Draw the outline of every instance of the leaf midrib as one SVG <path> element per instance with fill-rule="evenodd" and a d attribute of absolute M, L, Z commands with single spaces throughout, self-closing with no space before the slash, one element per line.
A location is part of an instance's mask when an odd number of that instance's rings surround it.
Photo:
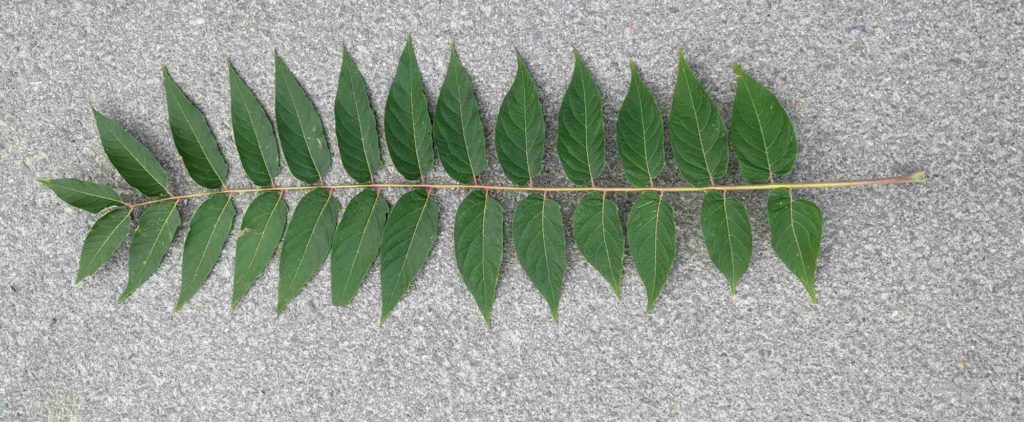
<path fill-rule="evenodd" d="M 175 101 L 172 101 L 177 108 L 182 118 L 188 127 L 203 157 L 209 168 L 214 174 L 222 186 L 226 183 L 217 170 L 216 170 L 203 142 L 201 141 L 198 133 L 192 124 L 192 119 L 190 119 L 183 105 L 183 101 L 187 100 L 184 96 L 184 92 L 180 92 L 180 88 L 172 81 L 173 84 L 176 91 L 173 95 Z"/>

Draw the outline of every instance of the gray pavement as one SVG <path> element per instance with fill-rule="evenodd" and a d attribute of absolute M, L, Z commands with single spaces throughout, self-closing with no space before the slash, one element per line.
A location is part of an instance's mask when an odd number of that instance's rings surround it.
<path fill-rule="evenodd" d="M 837 2 L 825 6 L 781 1 L 699 3 L 632 1 L 623 3 L 417 2 L 401 5 L 362 0 L 347 4 L 287 2 L 210 4 L 16 1 L 0 6 L 0 403 L 0 420 L 290 420 L 1021 420 L 1024 416 L 1024 237 L 1022 185 L 1024 7 L 1015 2 Z M 886 176 L 927 169 L 926 185 L 802 192 L 819 203 L 827 220 L 819 273 L 820 305 L 811 306 L 798 282 L 771 253 L 762 194 L 745 194 L 756 232 L 753 264 L 734 299 L 704 252 L 698 222 L 699 195 L 674 195 L 680 243 L 679 261 L 656 312 L 645 316 L 643 289 L 629 258 L 621 303 L 572 247 L 560 323 L 554 324 L 508 248 L 491 330 L 485 327 L 458 276 L 452 249 L 452 222 L 461 194 L 441 193 L 442 221 L 438 245 L 412 291 L 384 326 L 379 326 L 379 278 L 371 276 L 350 308 L 330 306 L 328 272 L 322 271 L 283 316 L 274 313 L 275 275 L 261 280 L 237 311 L 228 311 L 234 240 L 207 286 L 177 315 L 171 312 L 180 277 L 182 230 L 161 270 L 123 306 L 113 302 L 126 280 L 126 248 L 81 287 L 71 287 L 83 238 L 94 217 L 61 204 L 36 178 L 72 176 L 110 183 L 137 199 L 105 159 L 89 111 L 90 105 L 127 125 L 169 169 L 176 191 L 196 192 L 171 144 L 158 67 L 165 63 L 208 118 L 231 165 L 231 185 L 247 185 L 230 137 L 225 59 L 230 59 L 267 105 L 272 103 L 273 51 L 286 58 L 333 129 L 332 106 L 342 44 L 352 48 L 380 114 L 405 33 L 413 34 L 432 102 L 439 88 L 453 40 L 476 85 L 490 139 L 499 102 L 514 76 L 514 51 L 523 53 L 538 81 L 551 127 L 571 70 L 571 47 L 580 49 L 605 92 L 609 142 L 628 81 L 627 58 L 636 60 L 666 113 L 675 72 L 674 50 L 682 47 L 727 117 L 735 88 L 730 63 L 737 62 L 776 92 L 793 119 L 801 146 L 796 170 L 786 179 L 807 181 Z M 543 183 L 567 183 L 549 147 Z M 611 146 L 611 164 L 602 184 L 626 183 Z M 491 148 L 487 182 L 505 183 Z M 671 164 L 661 184 L 682 183 Z M 568 215 L 575 207 L 575 196 L 558 196 Z M 331 182 L 348 181 L 336 159 Z M 501 197 L 508 214 L 521 194 Z M 379 178 L 399 181 L 391 165 Z M 450 181 L 438 168 L 430 179 Z M 633 197 L 616 196 L 625 209 Z M 740 182 L 733 162 L 730 182 Z"/>

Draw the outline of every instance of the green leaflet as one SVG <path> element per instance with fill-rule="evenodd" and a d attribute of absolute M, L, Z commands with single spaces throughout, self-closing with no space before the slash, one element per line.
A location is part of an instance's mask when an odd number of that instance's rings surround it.
<path fill-rule="evenodd" d="M 804 199 L 793 199 L 791 190 L 785 189 L 778 189 L 772 191 L 768 199 L 768 216 L 772 247 L 776 254 L 783 262 L 802 282 L 813 303 L 817 302 L 815 287 L 815 275 L 823 228 L 823 218 L 820 210 L 815 203 Z"/>
<path fill-rule="evenodd" d="M 458 56 L 454 44 L 452 44 L 448 69 L 436 103 L 434 119 L 433 134 L 444 169 L 452 178 L 461 183 L 472 183 L 487 166 L 485 139 L 479 106 L 475 97 L 472 84 Z"/>
<path fill-rule="evenodd" d="M 280 161 L 277 141 L 272 124 L 262 104 L 249 87 L 240 77 L 233 66 L 229 62 L 228 67 L 231 103 L 231 120 L 235 144 L 237 148 L 242 166 L 249 178 L 258 186 L 269 186 L 280 172 Z"/>
<path fill-rule="evenodd" d="M 97 271 L 101 266 L 109 260 L 131 232 L 131 223 L 130 212 L 124 207 L 113 209 L 98 219 L 87 234 L 81 253 L 78 270 L 75 280 L 75 284 L 80 282 Z"/>
<path fill-rule="evenodd" d="M 716 191 L 707 191 L 701 208 L 700 221 L 706 247 L 712 261 L 725 277 L 729 284 L 731 294 L 735 294 L 740 280 L 750 265 L 753 247 L 752 240 L 752 231 L 746 207 L 742 202 L 734 198 L 727 198 L 724 192 Z"/>
<path fill-rule="evenodd" d="M 651 91 L 641 78 L 634 62 L 630 59 L 629 64 L 631 76 L 629 88 L 618 116 L 616 136 L 620 156 L 628 180 L 635 186 L 653 186 L 653 181 L 665 168 L 664 140 L 664 121 L 660 110 Z"/>
<path fill-rule="evenodd" d="M 457 211 L 454 226 L 455 257 L 460 272 L 467 288 L 473 296 L 486 323 L 490 325 L 492 307 L 495 299 L 500 269 L 504 251 L 504 212 L 500 203 L 484 191 L 473 190 L 462 202 Z"/>
<path fill-rule="evenodd" d="M 425 176 L 433 166 L 434 154 L 432 143 L 430 118 L 422 78 L 413 47 L 411 37 L 408 37 L 391 86 L 385 108 L 384 126 L 389 153 L 397 171 L 408 180 L 416 180 Z"/>
<path fill-rule="evenodd" d="M 500 107 L 495 128 L 495 142 L 499 162 L 507 177 L 520 186 L 532 183 L 533 178 L 541 172 L 544 156 L 545 122 L 542 108 L 536 85 L 521 56 L 517 56 L 517 72 L 514 80 Z"/>
<path fill-rule="evenodd" d="M 280 57 L 275 55 L 275 111 L 279 134 L 285 158 L 292 174 L 301 181 L 308 183 L 319 183 L 331 168 L 331 155 L 325 136 L 322 122 L 313 104 L 296 78 Z"/>
<path fill-rule="evenodd" d="M 593 185 L 595 180 L 601 175 L 606 165 L 605 154 L 605 134 L 603 116 L 603 101 L 601 92 L 579 53 L 574 50 L 575 64 L 571 80 L 562 101 L 558 117 L 557 148 L 560 160 L 564 171 L 571 181 L 579 185 Z"/>
<path fill-rule="evenodd" d="M 54 192 L 57 196 L 68 204 L 91 213 L 97 213 L 109 207 L 121 206 L 125 205 L 122 199 L 113 189 L 106 185 L 77 179 L 64 178 L 62 179 L 40 179 L 39 182 Z"/>
<path fill-rule="evenodd" d="M 554 320 L 558 320 L 559 303 L 563 287 L 566 264 L 566 241 L 560 206 L 555 201 L 536 194 L 531 194 L 520 202 L 515 209 L 513 221 L 513 241 L 520 264 L 533 284 L 541 293 L 547 302 Z"/>
<path fill-rule="evenodd" d="M 145 195 L 153 197 L 169 195 L 168 184 L 168 175 L 150 151 L 144 146 L 120 124 L 93 110 L 100 138 L 105 152 L 114 167 L 127 182 Z"/>
<path fill-rule="evenodd" d="M 647 311 L 651 312 L 667 281 L 668 274 L 676 258 L 677 244 L 673 210 L 670 204 L 664 200 L 663 194 L 652 191 L 645 191 L 640 196 L 632 208 L 628 217 L 627 230 L 630 253 L 633 257 L 640 277 L 644 284 L 647 295 Z"/>
<path fill-rule="evenodd" d="M 140 218 L 129 249 L 128 276 L 128 282 L 124 290 L 116 301 L 120 303 L 129 297 L 153 275 L 166 255 L 173 240 L 175 234 L 181 223 L 180 215 L 177 201 L 166 201 L 147 206 Z"/>
<path fill-rule="evenodd" d="M 309 281 L 320 269 L 331 250 L 332 240 L 341 204 L 326 189 L 318 188 L 305 195 L 296 207 L 286 231 L 281 252 L 277 310 L 280 314 L 295 299 Z"/>
<path fill-rule="evenodd" d="M 161 68 L 165 92 L 171 133 L 177 150 L 182 158 L 188 174 L 201 186 L 213 189 L 219 188 L 224 185 L 228 172 L 228 168 L 206 119 L 202 112 L 193 104 L 172 78 L 166 66 Z"/>
<path fill-rule="evenodd" d="M 733 65 L 737 76 L 736 97 L 732 113 L 732 143 L 744 178 L 751 183 L 772 183 L 775 177 L 790 173 L 794 165 L 798 148 L 795 133 L 788 116 L 774 95 L 766 88 L 745 73 L 739 65 Z"/>
<path fill-rule="evenodd" d="M 608 282 L 611 286 L 616 298 L 621 298 L 621 283 L 625 250 L 623 229 L 617 204 L 599 192 L 592 192 L 584 196 L 576 210 L 573 220 L 573 234 L 580 252 L 586 259 Z"/>
<path fill-rule="evenodd" d="M 174 307 L 175 312 L 182 308 L 207 281 L 213 270 L 230 235 L 236 213 L 233 202 L 227 195 L 221 193 L 213 195 L 199 206 L 193 215 L 184 245 L 182 265 L 182 282 L 179 297 Z"/>
<path fill-rule="evenodd" d="M 339 72 L 337 93 L 335 101 L 335 116 L 336 130 L 342 164 L 348 174 L 357 181 L 363 183 L 371 181 L 373 174 L 382 166 L 376 118 L 370 103 L 364 79 L 354 60 L 347 49 L 343 49 L 343 61 Z"/>
<path fill-rule="evenodd" d="M 674 155 L 680 174 L 692 185 L 701 187 L 713 185 L 727 174 L 729 160 L 729 150 L 726 136 L 727 132 L 724 122 L 716 106 L 690 67 L 681 50 L 678 54 L 679 64 L 669 121 L 669 137 Z"/>
<path fill-rule="evenodd" d="M 277 192 L 266 192 L 254 199 L 247 209 L 243 217 L 240 230 L 242 234 L 237 238 L 231 305 L 233 309 L 248 292 L 256 280 L 264 273 L 280 242 L 286 226 L 288 213 L 288 206 L 283 196 Z"/>
<path fill-rule="evenodd" d="M 371 190 L 364 190 L 355 196 L 348 205 L 334 235 L 331 257 L 331 279 L 332 303 L 336 306 L 344 306 L 350 304 L 358 292 L 374 261 L 378 256 L 382 242 L 384 228 L 390 206 L 379 192 Z"/>
<path fill-rule="evenodd" d="M 410 289 L 414 280 L 425 264 L 436 241 L 439 219 L 439 207 L 427 191 L 417 189 L 404 194 L 395 205 L 389 216 L 385 225 L 381 253 L 381 293 L 382 305 L 381 324 L 385 321 L 398 303 Z"/>

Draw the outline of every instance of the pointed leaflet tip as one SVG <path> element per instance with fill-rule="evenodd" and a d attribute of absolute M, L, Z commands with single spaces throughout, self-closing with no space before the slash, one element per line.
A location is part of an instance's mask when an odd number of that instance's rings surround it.
<path fill-rule="evenodd" d="M 734 63 L 732 66 L 735 74 L 739 77 L 748 76 L 741 66 L 737 63 Z"/>

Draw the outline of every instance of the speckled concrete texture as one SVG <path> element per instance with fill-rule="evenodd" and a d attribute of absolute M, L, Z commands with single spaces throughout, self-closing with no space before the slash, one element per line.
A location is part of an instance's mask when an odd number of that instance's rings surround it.
<path fill-rule="evenodd" d="M 1024 8 L 1017 2 L 691 2 L 416 2 L 390 5 L 380 1 L 189 4 L 163 2 L 6 2 L 0 14 L 0 420 L 233 420 L 1021 420 L 1024 416 L 1024 208 L 1022 183 Z M 560 323 L 555 324 L 518 265 L 509 241 L 491 329 L 486 329 L 460 280 L 452 253 L 452 222 L 461 194 L 440 192 L 441 233 L 432 258 L 411 292 L 383 327 L 377 323 L 380 304 L 376 269 L 350 308 L 331 307 L 327 270 L 321 272 L 284 315 L 274 314 L 276 263 L 236 312 L 228 311 L 234 240 L 206 287 L 177 315 L 171 312 L 179 281 L 183 229 L 159 272 L 123 306 L 113 302 L 126 280 L 126 249 L 80 287 L 72 287 L 81 241 L 94 218 L 62 204 L 34 179 L 71 176 L 106 182 L 137 199 L 105 159 L 88 107 L 93 107 L 126 124 L 169 169 L 176 192 L 196 191 L 171 143 L 159 73 L 163 63 L 206 114 L 231 165 L 231 185 L 247 185 L 231 140 L 225 60 L 230 59 L 266 104 L 272 104 L 273 51 L 284 56 L 319 107 L 333 143 L 332 105 L 342 45 L 350 47 L 364 74 L 379 115 L 406 32 L 414 37 L 432 103 L 441 85 L 449 42 L 455 41 L 477 89 L 489 135 L 520 51 L 539 82 L 553 146 L 555 114 L 571 71 L 571 48 L 580 49 L 605 93 L 609 144 L 628 80 L 627 59 L 634 58 L 667 113 L 675 72 L 675 49 L 683 49 L 727 117 L 735 88 L 730 64 L 737 62 L 775 91 L 793 119 L 801 146 L 796 170 L 785 179 L 806 181 L 886 176 L 926 169 L 930 180 L 924 185 L 801 192 L 821 205 L 826 222 L 819 272 L 820 305 L 811 306 L 801 286 L 770 251 L 763 193 L 744 194 L 756 230 L 753 263 L 734 299 L 704 250 L 698 223 L 699 195 L 674 195 L 681 253 L 654 315 L 645 315 L 643 288 L 628 258 L 622 302 L 571 246 Z M 552 147 L 548 150 L 543 183 L 566 184 Z M 602 184 L 625 184 L 613 145 L 609 145 L 610 165 Z M 491 165 L 483 180 L 505 184 L 490 145 Z M 681 183 L 673 163 L 658 183 Z M 501 196 L 509 220 L 518 194 Z M 570 216 L 576 196 L 555 196 Z M 331 182 L 348 181 L 336 159 Z M 400 180 L 391 166 L 379 179 Z M 438 168 L 429 179 L 450 181 Z M 633 197 L 615 196 L 625 210 Z M 734 162 L 729 182 L 740 182 Z"/>

